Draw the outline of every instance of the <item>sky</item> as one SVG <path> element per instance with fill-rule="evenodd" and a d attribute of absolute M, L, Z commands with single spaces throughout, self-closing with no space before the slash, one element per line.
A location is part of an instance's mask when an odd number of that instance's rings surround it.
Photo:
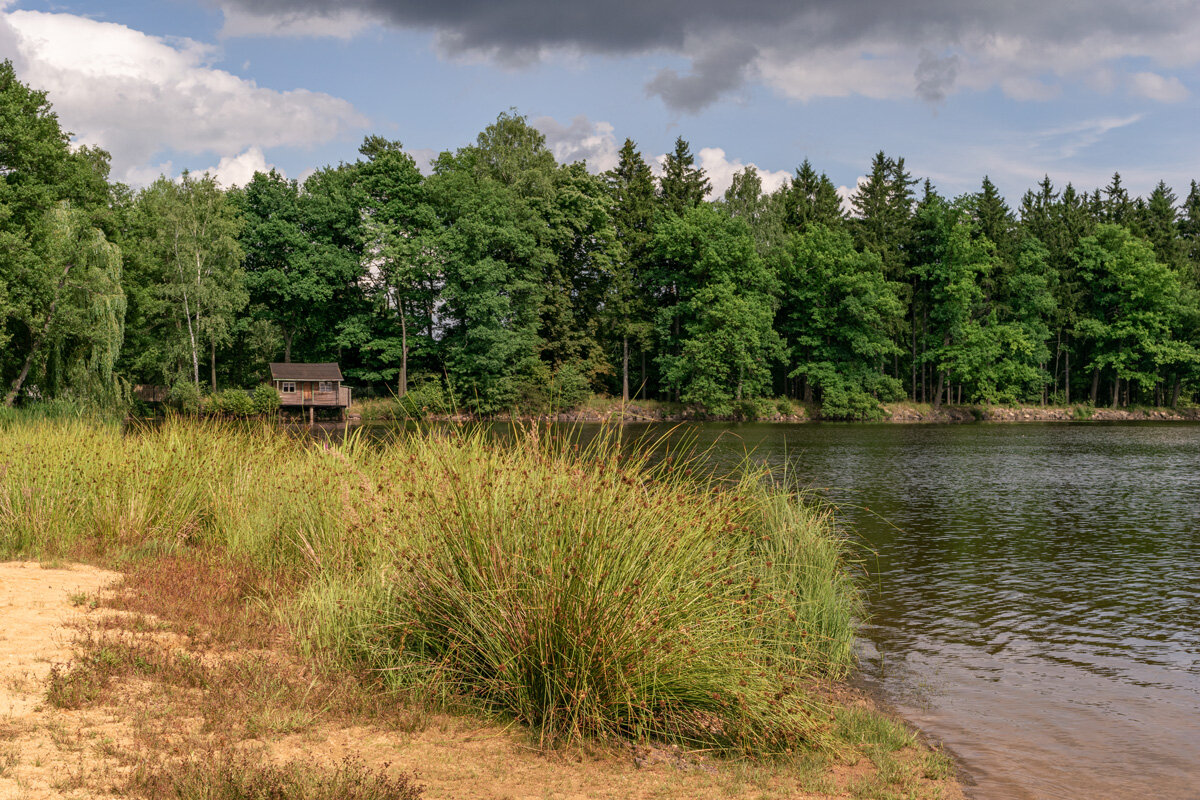
<path fill-rule="evenodd" d="M 1013 203 L 1045 176 L 1087 190 L 1104 186 L 1116 170 L 1132 193 L 1147 194 L 1162 179 L 1182 197 L 1200 173 L 1200 2 L 1178 0 L 564 0 L 0 0 L 0 59 L 10 59 L 21 81 L 47 92 L 61 123 L 80 142 L 110 151 L 114 178 L 138 188 L 162 174 L 210 170 L 229 186 L 271 167 L 299 180 L 321 166 L 355 160 L 364 135 L 375 134 L 399 141 L 424 166 L 439 152 L 468 145 L 498 114 L 514 109 L 542 131 L 559 161 L 585 160 L 594 172 L 610 168 L 627 136 L 651 162 L 684 137 L 720 194 L 737 171 L 752 163 L 769 189 L 781 185 L 805 157 L 847 193 L 881 149 L 949 196 L 975 191 L 986 174 Z"/>

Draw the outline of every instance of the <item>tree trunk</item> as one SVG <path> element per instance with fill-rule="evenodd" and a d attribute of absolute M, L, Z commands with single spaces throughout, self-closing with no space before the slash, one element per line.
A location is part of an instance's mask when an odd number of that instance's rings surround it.
<path fill-rule="evenodd" d="M 408 351 L 407 338 L 406 317 L 401 306 L 400 318 L 402 329 L 402 357 L 399 375 L 399 382 L 398 395 L 401 399 L 407 395 L 407 363 Z"/>
<path fill-rule="evenodd" d="M 933 408 L 940 408 L 943 387 L 945 375 L 945 371 L 938 371 L 938 375 L 933 397 Z"/>
<path fill-rule="evenodd" d="M 622 373 L 622 403 L 629 403 L 629 338 L 627 333 L 623 338 Z"/>
<path fill-rule="evenodd" d="M 291 363 L 291 352 L 294 333 L 294 329 L 283 328 L 283 334 L 285 342 L 284 363 Z"/>
<path fill-rule="evenodd" d="M 1061 330 L 1056 333 L 1056 343 L 1055 350 L 1054 367 L 1052 383 L 1052 392 L 1057 392 L 1059 376 L 1059 365 L 1062 359 L 1063 352 L 1062 349 L 1062 337 Z"/>
<path fill-rule="evenodd" d="M 910 383 L 911 387 L 911 398 L 913 402 L 917 402 L 917 373 L 918 369 L 917 356 L 917 346 L 916 315 L 914 311 L 911 332 L 911 379 Z"/>
<path fill-rule="evenodd" d="M 1119 403 L 1119 395 L 1121 380 L 1119 376 L 1114 378 L 1112 394 L 1112 400 L 1111 405 L 1113 408 L 1117 408 Z"/>
<path fill-rule="evenodd" d="M 211 382 L 212 392 L 216 394 L 217 388 L 216 361 L 215 338 L 211 342 Z"/>
<path fill-rule="evenodd" d="M 51 326 L 57 307 L 60 294 L 73 265 L 69 262 L 64 269 L 57 286 L 41 330 L 33 339 L 29 352 L 21 370 L 5 398 L 4 403 L 5 407 L 11 407 L 19 393 L 35 358 L 38 353 Z"/>
<path fill-rule="evenodd" d="M 1091 403 L 1094 407 L 1098 401 L 1098 397 L 1100 374 L 1099 368 L 1094 368 L 1093 370 L 1091 392 L 1090 397 Z"/>
<path fill-rule="evenodd" d="M 1174 379 L 1171 395 L 1171 399 L 1170 404 L 1171 408 L 1176 408 L 1181 390 L 1181 380 L 1179 375 L 1176 375 Z"/>
<path fill-rule="evenodd" d="M 1070 351 L 1069 347 L 1065 352 L 1064 362 L 1065 366 L 1064 389 L 1065 393 L 1065 404 L 1070 406 Z"/>

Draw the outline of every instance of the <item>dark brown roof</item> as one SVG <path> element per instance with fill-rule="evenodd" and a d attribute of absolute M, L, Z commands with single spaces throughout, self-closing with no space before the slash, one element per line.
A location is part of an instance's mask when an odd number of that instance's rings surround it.
<path fill-rule="evenodd" d="M 271 363 L 270 368 L 272 380 L 327 381 L 343 381 L 338 363 L 318 363 L 314 364 L 298 363 Z"/>

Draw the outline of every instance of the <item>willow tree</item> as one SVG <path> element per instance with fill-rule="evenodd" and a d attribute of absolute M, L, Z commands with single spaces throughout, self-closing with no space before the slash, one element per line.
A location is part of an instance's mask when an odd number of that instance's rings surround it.
<path fill-rule="evenodd" d="M 64 201 L 46 214 L 47 246 L 43 254 L 47 264 L 57 277 L 47 297 L 48 303 L 28 319 L 32 334 L 25 351 L 23 364 L 4 399 L 5 406 L 12 406 L 35 365 L 59 387 L 68 386 L 90 397 L 112 397 L 115 387 L 113 368 L 120 351 L 124 332 L 125 299 L 121 284 L 121 250 L 109 241 L 101 231 L 91 226 L 87 215 Z M 55 367 L 50 376 L 46 375 L 47 361 Z"/>
<path fill-rule="evenodd" d="M 10 61 L 0 62 L 0 371 L 6 405 L 11 405 L 22 390 L 36 385 L 43 397 L 67 386 L 69 372 L 79 385 L 94 355 L 102 383 L 111 384 L 111 362 L 120 346 L 124 301 L 120 291 L 119 253 L 96 226 L 109 206 L 108 157 L 105 152 L 84 147 L 73 149 L 45 95 L 17 81 Z"/>

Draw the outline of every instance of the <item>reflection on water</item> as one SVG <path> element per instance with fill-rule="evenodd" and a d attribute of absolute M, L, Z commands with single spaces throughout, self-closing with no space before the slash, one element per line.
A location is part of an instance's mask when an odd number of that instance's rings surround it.
<path fill-rule="evenodd" d="M 859 425 L 707 424 L 680 426 L 671 436 L 691 435 L 720 467 L 733 467 L 745 454 L 787 469 L 793 478 L 838 505 L 840 518 L 864 543 L 870 616 L 862 631 L 862 672 L 907 716 L 949 747 L 962 761 L 978 800 L 1129 798 L 1191 800 L 1200 797 L 1200 426 L 1181 424 Z M 629 426 L 626 433 L 662 435 L 669 427 Z M 584 437 L 594 435 L 597 426 L 577 426 Z"/>

